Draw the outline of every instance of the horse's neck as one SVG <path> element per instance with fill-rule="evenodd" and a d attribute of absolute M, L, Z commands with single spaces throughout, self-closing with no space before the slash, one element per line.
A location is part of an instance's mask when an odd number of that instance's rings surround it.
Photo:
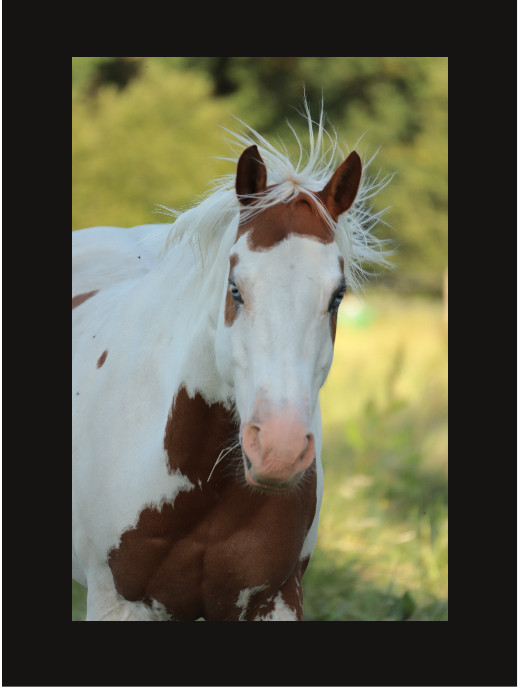
<path fill-rule="evenodd" d="M 223 294 L 224 277 L 212 274 L 210 269 L 203 276 L 197 268 L 191 250 L 181 251 L 180 247 L 170 256 L 166 256 L 163 262 L 146 280 L 145 317 L 151 317 L 156 331 L 155 338 L 168 343 L 164 354 L 168 359 L 174 386 L 179 388 L 182 384 L 190 395 L 200 392 L 209 403 L 222 402 L 226 403 L 232 399 L 232 390 L 224 384 L 217 370 L 215 355 L 215 337 L 220 305 Z"/>

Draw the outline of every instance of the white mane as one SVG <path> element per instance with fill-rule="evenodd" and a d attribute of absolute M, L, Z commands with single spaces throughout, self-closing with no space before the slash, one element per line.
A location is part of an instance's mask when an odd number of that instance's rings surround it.
<path fill-rule="evenodd" d="M 369 179 L 366 172 L 375 155 L 367 161 L 362 160 L 363 172 L 359 190 L 353 206 L 340 216 L 337 223 L 332 220 L 327 211 L 314 194 L 323 189 L 335 170 L 347 156 L 339 145 L 337 133 L 330 134 L 323 126 L 324 113 L 322 109 L 318 123 L 312 120 L 307 104 L 304 100 L 305 113 L 300 113 L 307 121 L 309 137 L 309 152 L 305 150 L 293 127 L 288 123 L 299 146 L 299 156 L 295 165 L 291 160 L 283 143 L 276 147 L 248 125 L 238 120 L 246 129 L 246 133 L 237 133 L 227 130 L 234 140 L 228 140 L 236 157 L 223 158 L 237 164 L 240 155 L 245 148 L 256 144 L 267 169 L 267 184 L 274 185 L 259 196 L 253 206 L 247 206 L 246 212 L 256 213 L 272 205 L 290 200 L 302 192 L 312 194 L 319 208 L 334 229 L 336 243 L 344 260 L 344 269 L 347 287 L 357 292 L 365 278 L 371 274 L 366 265 L 390 267 L 387 258 L 392 252 L 387 246 L 388 241 L 375 237 L 372 232 L 385 210 L 374 213 L 368 201 L 390 182 L 391 177 Z M 183 212 L 162 208 L 175 218 L 164 247 L 164 256 L 175 243 L 186 241 L 198 249 L 201 263 L 213 266 L 217 260 L 227 261 L 232 240 L 236 235 L 241 206 L 235 194 L 235 173 L 220 178 L 214 183 L 212 191 L 187 211 Z"/>

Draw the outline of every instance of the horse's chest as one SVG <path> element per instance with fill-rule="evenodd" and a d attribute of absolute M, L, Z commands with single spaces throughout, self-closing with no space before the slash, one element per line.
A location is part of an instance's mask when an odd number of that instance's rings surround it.
<path fill-rule="evenodd" d="M 266 597 L 272 597 L 297 570 L 300 552 L 315 511 L 314 490 L 310 479 L 307 498 L 255 494 L 246 488 L 219 496 L 215 493 L 203 493 L 201 489 L 180 493 L 172 504 L 165 504 L 162 508 L 148 507 L 142 510 L 136 527 L 123 532 L 119 547 L 110 551 L 108 559 L 118 592 L 129 601 L 142 600 L 150 604 L 155 600 L 164 606 L 173 619 L 193 620 L 201 616 L 215 620 L 238 620 L 248 591 L 259 591 Z"/>

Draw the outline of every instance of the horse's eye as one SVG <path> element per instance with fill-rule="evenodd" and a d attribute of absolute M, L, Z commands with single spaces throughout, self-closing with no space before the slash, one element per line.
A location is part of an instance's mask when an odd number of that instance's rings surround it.
<path fill-rule="evenodd" d="M 244 302 L 237 287 L 233 281 L 229 279 L 230 289 L 231 295 L 234 300 L 239 303 L 243 304 Z"/>
<path fill-rule="evenodd" d="M 329 302 L 328 308 L 329 312 L 333 312 L 337 310 L 342 300 L 346 290 L 345 284 L 342 284 L 333 294 Z"/>

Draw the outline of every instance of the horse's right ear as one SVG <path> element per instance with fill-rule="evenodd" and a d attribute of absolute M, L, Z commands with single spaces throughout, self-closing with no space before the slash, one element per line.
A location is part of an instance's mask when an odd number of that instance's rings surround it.
<path fill-rule="evenodd" d="M 254 200 L 250 195 L 257 194 L 265 190 L 267 174 L 265 165 L 255 144 L 246 149 L 240 156 L 237 167 L 236 182 L 236 191 L 240 202 L 245 205 L 249 204 Z"/>

